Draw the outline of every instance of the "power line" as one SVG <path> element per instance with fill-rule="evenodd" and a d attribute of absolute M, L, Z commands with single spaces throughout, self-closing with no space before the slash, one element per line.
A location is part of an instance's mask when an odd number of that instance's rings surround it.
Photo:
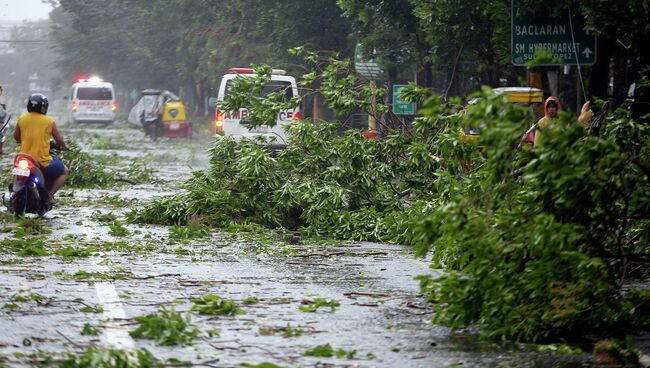
<path fill-rule="evenodd" d="M 573 18 L 571 10 L 571 5 L 569 4 L 568 6 L 570 27 L 574 53 L 578 72 L 579 77 L 582 89 L 584 99 L 587 101 L 587 97 L 585 89 L 584 84 L 583 78 L 581 70 L 581 66 L 579 62 L 578 54 L 576 45 L 575 40 L 575 36 L 573 26 L 572 18 Z"/>
<path fill-rule="evenodd" d="M 51 42 L 51 40 L 0 40 L 0 43 L 46 43 Z"/>

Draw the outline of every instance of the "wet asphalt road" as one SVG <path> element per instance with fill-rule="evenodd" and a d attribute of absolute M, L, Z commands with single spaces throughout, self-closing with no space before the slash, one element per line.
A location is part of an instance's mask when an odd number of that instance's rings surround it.
<path fill-rule="evenodd" d="M 505 346 L 483 343 L 466 334 L 450 334 L 448 329 L 430 323 L 434 312 L 420 294 L 416 275 L 436 274 L 425 260 L 415 259 L 409 247 L 368 243 L 354 244 L 310 244 L 299 239 L 265 238 L 264 234 L 210 232 L 207 236 L 186 241 L 174 241 L 171 227 L 127 224 L 124 213 L 155 196 L 179 192 L 178 184 L 194 170 L 207 167 L 210 138 L 147 141 L 140 132 L 126 125 L 106 128 L 86 126 L 64 129 L 64 133 L 118 174 L 133 166 L 150 167 L 157 181 L 99 190 L 64 188 L 59 197 L 59 205 L 41 221 L 50 252 L 68 247 L 89 250 L 85 256 L 21 256 L 0 250 L 0 366 L 32 366 L 50 356 L 58 359 L 65 352 L 83 352 L 88 345 L 126 349 L 146 348 L 161 360 L 172 358 L 204 366 L 231 367 L 268 362 L 287 367 L 346 367 L 590 367 L 590 356 L 541 353 L 528 346 Z M 164 306 L 188 315 L 200 333 L 190 346 L 157 346 L 152 340 L 134 339 L 128 333 L 139 326 L 133 318 L 156 312 Z M 232 316 L 201 315 L 191 310 L 192 299 L 214 294 L 233 301 L 246 313 Z M 324 344 L 353 353 L 343 357 L 308 357 L 304 351 Z M 20 223 L 5 215 L 0 239 L 20 237 Z M 338 301 L 341 305 L 333 310 L 327 306 L 311 313 L 299 309 L 319 299 Z M 118 235 L 102 215 L 113 214 L 127 231 Z M 87 323 L 97 328 L 99 336 L 85 336 L 80 333 Z M 12 157 L 2 156 L 2 171 L 6 171 Z"/>

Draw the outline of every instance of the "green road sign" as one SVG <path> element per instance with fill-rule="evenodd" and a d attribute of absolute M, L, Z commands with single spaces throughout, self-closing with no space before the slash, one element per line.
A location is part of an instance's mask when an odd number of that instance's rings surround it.
<path fill-rule="evenodd" d="M 584 19 L 578 14 L 578 10 L 565 7 L 556 8 L 554 13 L 532 12 L 529 5 L 531 0 L 512 0 L 512 64 L 517 65 L 525 65 L 529 62 L 538 59 L 536 65 L 590 65 L 596 63 L 596 37 L 586 26 Z"/>
<path fill-rule="evenodd" d="M 393 105 L 392 110 L 394 114 L 399 115 L 415 115 L 415 104 L 413 103 L 402 100 L 400 97 L 401 90 L 408 85 L 402 85 L 394 84 L 393 87 Z"/>
<path fill-rule="evenodd" d="M 383 75 L 383 71 L 379 67 L 376 61 L 373 59 L 368 60 L 364 58 L 363 51 L 363 46 L 360 44 L 356 44 L 354 59 L 355 63 L 355 69 L 358 73 L 367 78 L 372 79 L 380 79 Z"/>

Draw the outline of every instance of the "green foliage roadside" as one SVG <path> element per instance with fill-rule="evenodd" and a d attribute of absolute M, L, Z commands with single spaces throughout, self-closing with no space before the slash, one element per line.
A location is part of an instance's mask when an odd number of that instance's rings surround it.
<path fill-rule="evenodd" d="M 338 123 L 300 124 L 290 128 L 289 148 L 277 155 L 251 142 L 237 142 L 228 138 L 218 138 L 211 151 L 210 170 L 198 172 L 183 186 L 187 191 L 176 196 L 155 199 L 143 209 L 131 212 L 128 216 L 131 221 L 165 224 L 184 225 L 191 222 L 226 228 L 234 224 L 252 223 L 269 227 L 284 227 L 291 230 L 302 229 L 307 233 L 347 239 L 410 243 L 412 234 L 404 224 L 422 216 L 421 210 L 431 208 L 432 195 L 436 192 L 436 171 L 443 168 L 455 173 L 464 171 L 463 157 L 476 162 L 484 160 L 477 148 L 460 145 L 455 129 L 460 117 L 456 115 L 424 119 L 415 125 L 412 136 L 407 137 L 395 132 L 381 140 L 367 141 L 357 131 L 338 136 Z M 306 74 L 303 86 L 314 82 L 334 90 L 324 94 L 327 101 L 338 113 L 344 113 L 358 105 L 369 108 L 372 96 L 380 97 L 382 89 L 368 90 L 357 76 L 341 77 L 350 71 L 350 62 L 322 56 L 298 48 L 291 51 L 312 63 L 318 72 Z M 257 69 L 257 78 L 237 79 L 227 108 L 236 109 L 245 105 L 252 111 L 269 109 L 269 102 L 276 109 L 285 107 L 286 101 L 251 99 L 246 90 L 253 90 L 264 84 L 269 72 L 268 66 Z M 272 124 L 261 115 L 255 124 Z M 376 111 L 385 111 L 386 107 L 379 104 Z M 441 155 L 442 150 L 451 152 L 450 156 Z"/>
<path fill-rule="evenodd" d="M 368 142 L 357 133 L 352 132 L 340 137 L 336 135 L 337 124 L 302 124 L 292 128 L 292 147 L 274 157 L 272 153 L 251 142 L 237 143 L 230 138 L 219 139 L 212 150 L 211 169 L 204 172 L 197 172 L 184 186 L 187 191 L 174 197 L 158 198 L 140 210 L 132 212 L 128 217 L 134 221 L 184 225 L 191 221 L 219 227 L 240 223 L 254 223 L 270 227 L 283 226 L 292 230 L 301 228 L 310 233 L 320 233 L 340 238 L 367 240 L 389 240 L 388 232 L 401 233 L 399 218 L 390 218 L 388 223 L 373 234 L 367 230 L 374 219 L 404 208 L 400 189 L 403 185 L 393 182 L 394 175 L 401 172 L 404 181 L 418 183 L 428 192 L 433 189 L 433 178 L 427 172 L 430 166 L 439 166 L 431 155 L 412 155 L 408 161 L 400 161 L 400 156 L 408 156 L 409 145 L 403 144 L 406 138 L 396 134 L 383 141 Z M 420 170 L 408 171 L 409 166 Z M 386 153 L 388 148 L 396 154 Z"/>
<path fill-rule="evenodd" d="M 84 188 L 95 187 L 109 187 L 116 184 L 112 174 L 108 172 L 94 162 L 93 158 L 89 154 L 85 153 L 76 145 L 70 143 L 68 151 L 57 152 L 57 154 L 68 168 L 71 173 L 66 181 L 66 187 Z"/>
<path fill-rule="evenodd" d="M 628 110 L 620 110 L 606 120 L 600 136 L 590 135 L 567 114 L 542 133 L 542 145 L 520 154 L 511 149 L 519 138 L 515 117 L 507 110 L 491 109 L 492 98 L 482 99 L 467 119 L 478 119 L 487 126 L 480 140 L 491 159 L 471 182 L 485 189 L 473 193 L 465 180 L 454 178 L 448 181 L 449 198 L 415 230 L 424 236 L 418 246 L 421 255 L 433 250 L 434 257 L 446 265 L 449 272 L 440 278 L 421 277 L 422 286 L 437 310 L 435 321 L 457 327 L 476 323 L 492 337 L 531 341 L 576 337 L 587 333 L 602 334 L 623 334 L 626 328 L 648 328 L 650 294 L 646 291 L 624 288 L 630 279 L 649 277 L 643 261 L 649 250 L 650 173 L 644 168 L 650 157 L 648 128 L 631 120 Z M 439 258 L 442 253 L 456 255 L 449 258 Z M 519 168 L 515 162 L 528 162 Z"/>
<path fill-rule="evenodd" d="M 128 216 L 133 221 L 183 225 L 191 222 L 220 227 L 243 223 L 302 230 L 305 234 L 414 245 L 421 256 L 430 255 L 434 265 L 447 270 L 440 278 L 421 277 L 422 288 L 437 311 L 434 321 L 455 328 L 477 324 L 490 337 L 527 341 L 545 341 L 589 335 L 622 336 L 628 328 L 648 328 L 650 293 L 632 287 L 629 280 L 649 280 L 647 265 L 650 237 L 650 135 L 647 126 L 635 122 L 626 107 L 607 117 L 591 134 L 568 114 L 561 115 L 552 126 L 541 133 L 542 144 L 534 149 L 515 150 L 523 133 L 534 121 L 527 110 L 514 106 L 487 89 L 480 93 L 478 103 L 462 113 L 449 113 L 438 98 L 432 97 L 424 104 L 409 136 L 391 133 L 379 140 L 364 140 L 356 131 L 338 135 L 336 123 L 301 123 L 289 129 L 289 148 L 276 156 L 254 143 L 218 137 L 211 152 L 211 166 L 207 171 L 198 172 L 183 186 L 187 191 L 174 197 L 160 198 Z M 481 136 L 477 143 L 463 141 L 457 132 L 464 126 L 481 127 Z"/>
<path fill-rule="evenodd" d="M 76 144 L 70 143 L 68 151 L 60 151 L 56 153 L 68 168 L 71 173 L 65 183 L 65 188 L 108 188 L 128 182 L 142 183 L 146 182 L 153 183 L 160 181 L 155 176 L 153 170 L 144 163 L 138 163 L 138 165 L 132 166 L 125 172 L 122 177 L 106 169 L 102 160 L 98 160 L 93 156 L 83 151 Z"/>

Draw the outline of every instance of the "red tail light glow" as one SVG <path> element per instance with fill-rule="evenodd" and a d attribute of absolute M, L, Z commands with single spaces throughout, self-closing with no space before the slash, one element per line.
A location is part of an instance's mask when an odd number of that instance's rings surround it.
<path fill-rule="evenodd" d="M 29 161 L 25 159 L 18 160 L 17 167 L 23 170 L 29 169 Z"/>
<path fill-rule="evenodd" d="M 252 68 L 231 68 L 227 70 L 226 69 L 226 73 L 243 74 L 254 74 L 255 72 L 256 71 Z M 270 74 L 277 75 L 286 75 L 286 71 L 282 69 L 272 69 Z"/>
<path fill-rule="evenodd" d="M 223 128 L 223 115 L 221 111 L 217 110 L 216 115 L 215 121 L 214 122 L 216 131 L 221 131 Z"/>
<path fill-rule="evenodd" d="M 115 102 L 113 102 L 111 106 L 111 109 L 114 113 L 117 109 L 117 103 Z"/>
<path fill-rule="evenodd" d="M 71 108 L 73 112 L 76 112 L 78 108 L 78 104 L 76 102 L 72 102 L 72 108 Z"/>

